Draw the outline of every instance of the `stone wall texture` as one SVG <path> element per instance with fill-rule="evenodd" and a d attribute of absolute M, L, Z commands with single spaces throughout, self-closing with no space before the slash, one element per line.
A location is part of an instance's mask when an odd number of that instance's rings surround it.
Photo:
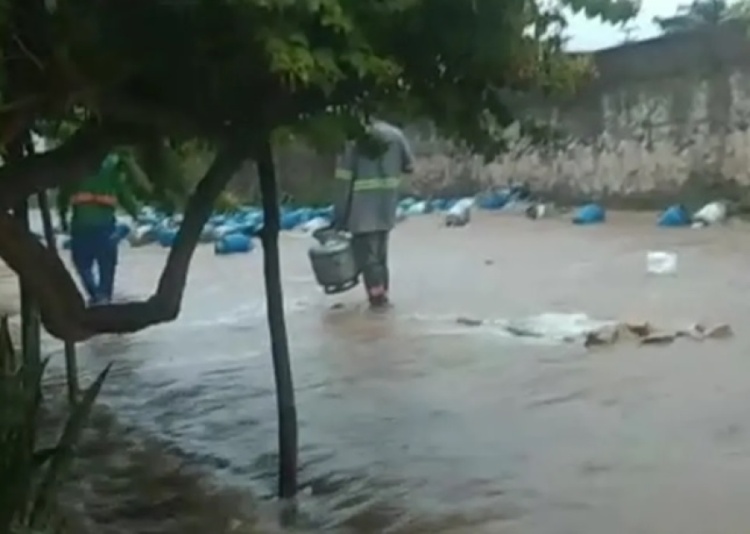
<path fill-rule="evenodd" d="M 418 157 L 417 171 L 405 186 L 408 192 L 424 195 L 471 193 L 489 187 L 524 181 L 553 200 L 573 202 L 593 198 L 624 207 L 652 207 L 674 199 L 692 204 L 708 198 L 742 196 L 750 187 L 750 45 L 745 27 L 725 26 L 620 46 L 593 54 L 599 76 L 573 97 L 561 102 L 538 101 L 528 104 L 528 112 L 556 127 L 564 139 L 545 146 L 533 146 L 520 141 L 499 159 L 488 164 L 422 132 L 409 131 Z M 302 200 L 309 195 L 306 190 L 316 181 L 315 197 L 321 194 L 334 158 L 297 148 L 279 156 L 280 176 L 284 189 Z"/>

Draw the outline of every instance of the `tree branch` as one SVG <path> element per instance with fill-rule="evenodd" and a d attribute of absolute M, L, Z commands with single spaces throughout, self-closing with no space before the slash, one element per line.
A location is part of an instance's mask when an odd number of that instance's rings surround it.
<path fill-rule="evenodd" d="M 247 148 L 238 140 L 220 149 L 212 165 L 194 191 L 187 206 L 184 219 L 159 281 L 155 294 L 145 301 L 86 308 L 82 297 L 70 274 L 58 257 L 44 246 L 30 233 L 5 213 L 0 213 L 0 255 L 27 286 L 39 304 L 43 324 L 50 334 L 66 341 L 81 341 L 100 333 L 131 333 L 156 324 L 174 320 L 179 313 L 191 260 L 201 232 L 209 217 L 215 200 L 246 158 Z M 74 160 L 72 164 L 79 165 L 80 160 Z"/>
<path fill-rule="evenodd" d="M 6 213 L 0 213 L 0 256 L 17 274 L 39 305 L 43 323 L 52 336 L 68 339 L 85 339 L 91 335 L 83 329 L 85 307 L 83 299 L 68 271 L 58 256 L 48 250 L 21 224 Z"/>
<path fill-rule="evenodd" d="M 17 136 L 20 132 L 29 126 L 40 103 L 44 99 L 39 95 L 32 95 L 0 106 L 0 119 L 2 119 L 2 125 L 0 128 L 0 146 L 4 146 Z"/>
<path fill-rule="evenodd" d="M 91 124 L 81 128 L 78 132 L 60 147 L 45 153 L 26 157 L 17 163 L 7 163 L 0 168 L 0 210 L 4 210 L 33 195 L 58 186 L 76 182 L 87 174 L 95 172 L 107 152 L 116 144 L 136 141 L 142 132 L 131 127 L 100 124 Z"/>
<path fill-rule="evenodd" d="M 216 199 L 247 157 L 247 148 L 241 143 L 232 143 L 219 151 L 212 165 L 191 196 L 186 209 L 184 218 L 159 281 L 155 294 L 145 302 L 127 303 L 91 308 L 86 311 L 85 326 L 91 331 L 97 333 L 125 333 L 134 332 L 156 324 L 174 320 L 179 314 L 190 264 L 201 233 L 211 214 Z"/>

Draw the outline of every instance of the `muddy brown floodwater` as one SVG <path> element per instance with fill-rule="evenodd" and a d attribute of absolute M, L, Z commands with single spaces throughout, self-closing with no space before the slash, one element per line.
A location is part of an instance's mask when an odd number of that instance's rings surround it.
<path fill-rule="evenodd" d="M 372 316 L 360 306 L 362 295 L 358 289 L 338 298 L 324 297 L 313 282 L 306 255 L 308 238 L 285 234 L 282 245 L 283 276 L 300 421 L 302 498 L 301 523 L 316 532 L 608 534 L 628 533 L 745 533 L 750 522 L 750 342 L 743 326 L 750 313 L 750 226 L 740 224 L 702 230 L 655 228 L 654 215 L 612 214 L 606 226 L 576 228 L 566 221 L 530 221 L 518 216 L 480 213 L 467 228 L 443 229 L 437 216 L 414 217 L 397 228 L 392 239 L 393 295 L 397 306 L 388 315 Z M 107 363 L 115 363 L 102 397 L 123 421 L 155 435 L 228 486 L 271 497 L 275 483 L 276 419 L 271 365 L 263 302 L 262 253 L 216 258 L 209 246 L 198 250 L 180 320 L 132 336 L 97 338 L 81 348 L 81 366 L 90 377 Z M 589 351 L 578 345 L 509 337 L 493 330 L 456 324 L 459 315 L 502 320 L 551 312 L 584 312 L 594 317 L 648 320 L 661 325 L 682 325 L 697 321 L 731 323 L 736 333 L 732 339 L 698 342 L 681 340 L 669 346 L 645 347 L 624 343 Z M 166 254 L 158 247 L 134 249 L 123 248 L 119 287 L 131 297 L 151 292 Z M 648 250 L 671 250 L 680 255 L 675 276 L 648 276 L 644 267 Z"/>

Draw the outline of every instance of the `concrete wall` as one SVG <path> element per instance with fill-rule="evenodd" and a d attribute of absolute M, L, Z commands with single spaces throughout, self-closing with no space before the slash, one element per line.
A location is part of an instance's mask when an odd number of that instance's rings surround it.
<path fill-rule="evenodd" d="M 528 104 L 528 113 L 557 128 L 566 139 L 549 146 L 533 146 L 521 141 L 500 159 L 489 164 L 430 135 L 427 128 L 408 129 L 418 160 L 417 171 L 405 186 L 406 192 L 423 195 L 472 193 L 484 188 L 516 181 L 527 181 L 536 189 L 557 200 L 573 202 L 592 198 L 627 207 L 654 207 L 675 199 L 692 205 L 719 196 L 740 197 L 750 185 L 750 45 L 746 28 L 727 27 L 664 37 L 602 51 L 593 55 L 599 76 L 573 98 L 555 103 L 538 101 Z M 319 155 L 301 147 L 285 147 L 277 155 L 279 177 L 283 188 L 302 202 L 324 199 L 333 169 L 333 155 Z"/>
<path fill-rule="evenodd" d="M 534 187 L 560 200 L 603 199 L 612 204 L 645 207 L 674 199 L 694 204 L 708 197 L 741 195 L 750 184 L 750 44 L 745 28 L 727 27 L 700 32 L 665 37 L 599 52 L 595 56 L 599 77 L 574 97 L 564 102 L 535 104 L 534 112 L 556 126 L 567 136 L 566 140 L 550 146 L 532 147 L 520 142 L 499 161 L 486 165 L 476 158 L 444 153 L 444 147 L 415 140 L 421 153 L 418 181 L 428 181 L 439 188 L 460 182 L 486 186 L 526 180 Z"/>
<path fill-rule="evenodd" d="M 335 169 L 335 154 L 321 154 L 307 147 L 298 145 L 286 145 L 277 148 L 274 155 L 276 172 L 282 196 L 291 195 L 294 200 L 301 203 L 326 204 L 330 199 Z M 260 202 L 260 197 L 257 170 L 254 162 L 249 162 L 236 174 L 228 189 L 243 199 L 250 199 L 255 202 Z"/>

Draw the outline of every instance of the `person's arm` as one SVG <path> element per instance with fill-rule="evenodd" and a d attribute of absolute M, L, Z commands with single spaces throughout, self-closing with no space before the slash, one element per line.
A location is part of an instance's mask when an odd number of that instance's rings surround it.
<path fill-rule="evenodd" d="M 135 220 L 138 218 L 140 207 L 132 191 L 127 183 L 127 177 L 124 172 L 117 172 L 117 176 L 115 177 L 116 189 L 116 194 L 119 205 Z"/>
<path fill-rule="evenodd" d="M 347 210 L 350 209 L 349 200 L 350 191 L 353 186 L 355 159 L 354 146 L 351 142 L 346 145 L 344 150 L 337 160 L 336 171 L 333 190 L 334 196 L 333 203 L 334 207 L 333 222 L 333 226 L 340 228 L 345 223 L 348 218 Z"/>
<path fill-rule="evenodd" d="M 415 158 L 413 153 L 409 142 L 405 135 L 401 132 L 400 139 L 400 143 L 402 159 L 402 171 L 406 174 L 410 174 L 414 172 L 415 162 Z"/>

